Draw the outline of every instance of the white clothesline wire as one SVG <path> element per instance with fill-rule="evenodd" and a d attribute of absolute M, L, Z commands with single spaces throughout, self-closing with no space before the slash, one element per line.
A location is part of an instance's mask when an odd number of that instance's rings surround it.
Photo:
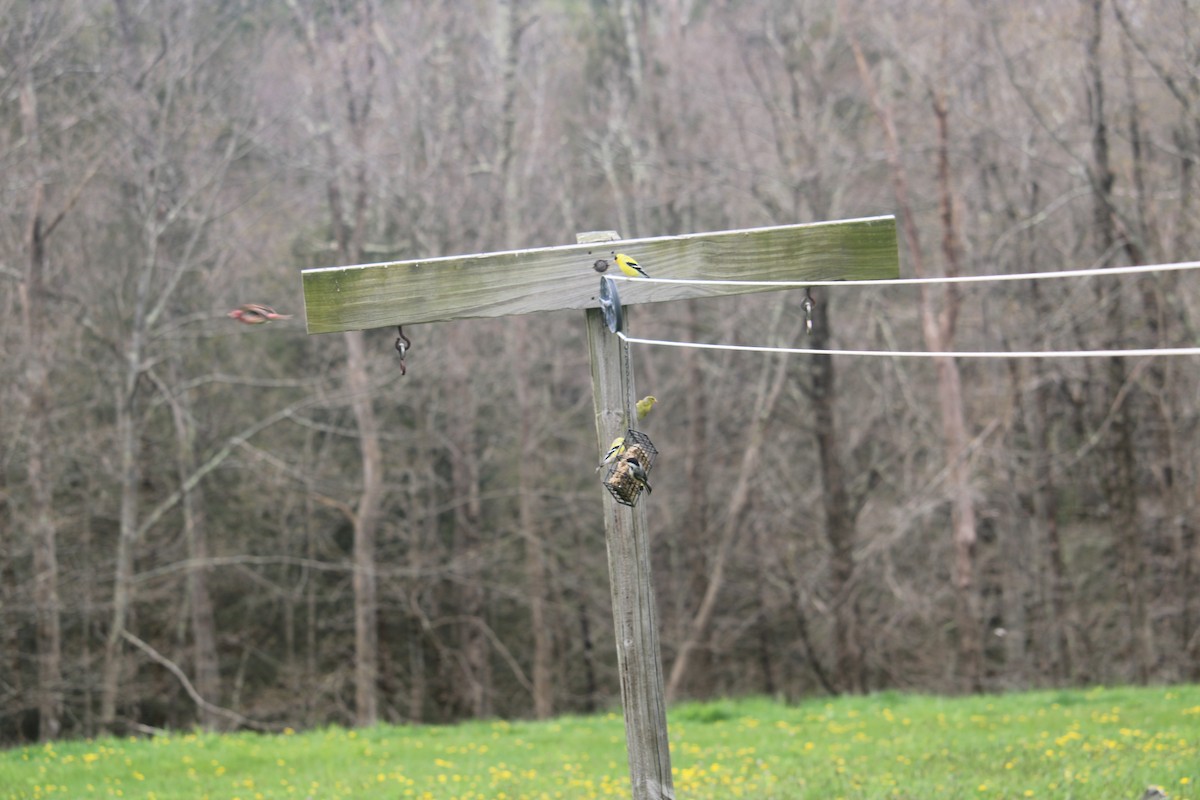
<path fill-rule="evenodd" d="M 1009 281 L 1133 274 L 1200 269 L 1200 260 L 1167 264 L 1124 266 L 1040 272 L 946 277 L 906 278 L 871 280 L 762 281 L 722 279 L 718 280 L 634 277 L 617 274 L 610 276 L 614 279 L 642 283 L 705 285 L 781 286 L 807 287 L 838 286 L 885 286 Z"/>
<path fill-rule="evenodd" d="M 631 344 L 751 352 L 812 355 L 819 354 L 904 358 L 1013 359 L 1192 356 L 1200 354 L 1199 347 L 1080 350 L 1058 351 L 906 351 L 882 350 L 794 348 L 701 343 L 631 337 L 618 330 L 618 337 Z M 668 279 L 614 275 L 614 279 L 638 282 L 708 285 L 787 286 L 803 287 L 826 286 L 907 285 L 1029 280 L 1132 274 L 1200 269 L 1200 261 L 1165 264 L 1110 267 L 1013 274 L 872 280 L 766 281 Z"/>
<path fill-rule="evenodd" d="M 1002 359 L 1039 358 L 1135 357 L 1188 356 L 1200 355 L 1200 347 L 1083 350 L 1063 351 L 910 351 L 796 348 L 701 343 L 631 337 L 618 330 L 617 335 L 627 343 L 657 346 L 769 353 L 814 355 L 818 354 L 910 358 Z"/>

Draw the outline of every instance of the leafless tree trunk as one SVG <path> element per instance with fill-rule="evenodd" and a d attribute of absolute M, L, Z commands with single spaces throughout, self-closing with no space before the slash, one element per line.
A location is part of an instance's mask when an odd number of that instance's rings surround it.
<path fill-rule="evenodd" d="M 347 350 L 346 378 L 358 431 L 361 462 L 362 486 L 354 516 L 354 572 L 353 585 L 355 600 L 355 721 L 358 726 L 374 725 L 378 718 L 378 609 L 375 547 L 378 522 L 384 491 L 384 467 L 378 425 L 371 396 L 362 332 L 356 331 L 344 334 Z"/>
<path fill-rule="evenodd" d="M 539 462 L 538 447 L 543 429 L 535 424 L 538 412 L 531 396 L 527 376 L 515 371 L 515 390 L 519 427 L 517 479 L 518 485 L 518 518 L 519 534 L 524 544 L 526 587 L 533 641 L 532 678 L 534 716 L 539 719 L 549 718 L 553 712 L 552 636 L 547 615 L 547 569 L 535 470 Z M 499 16 L 499 60 L 502 66 L 500 136 L 497 158 L 501 190 L 500 209 L 503 241 L 506 248 L 517 248 L 519 236 L 521 197 L 514 160 L 517 151 L 518 93 L 517 75 L 522 35 L 530 22 L 521 0 L 503 0 Z M 515 353 L 527 353 L 532 343 L 528 334 L 528 320 L 522 317 L 512 321 Z"/>
<path fill-rule="evenodd" d="M 151 280 L 157 258 L 158 234 L 153 223 L 147 220 L 143 234 L 143 254 L 136 272 L 132 316 L 124 349 L 124 375 L 115 397 L 117 424 L 117 448 L 119 457 L 120 511 L 113 584 L 112 609 L 105 649 L 101 688 L 101 706 L 99 723 L 103 731 L 111 731 L 115 720 L 122 667 L 122 646 L 133 600 L 133 556 L 138 539 L 141 469 L 141 442 L 139 385 L 143 369 L 146 316 Z"/>
<path fill-rule="evenodd" d="M 481 578 L 485 568 L 482 561 L 485 544 L 480 447 L 476 434 L 479 429 L 479 399 L 472 394 L 467 374 L 468 364 L 464 361 L 450 366 L 446 374 L 446 397 L 451 399 L 447 409 L 447 437 L 451 450 L 451 494 L 457 499 L 453 514 L 452 548 L 463 559 L 464 571 L 476 578 L 462 582 L 457 600 L 466 624 L 459 626 L 461 655 L 457 660 L 461 670 L 462 680 L 456 688 L 455 702 L 465 702 L 468 713 L 477 718 L 492 715 L 494 690 L 491 660 L 491 645 L 485 633 L 486 625 L 476 623 L 486 616 L 490 598 L 488 586 Z M 456 350 L 463 356 L 467 349 L 466 338 L 456 336 Z"/>
<path fill-rule="evenodd" d="M 1070 579 L 1067 572 L 1058 520 L 1059 512 L 1058 494 L 1059 489 L 1052 463 L 1052 414 L 1049 401 L 1052 388 L 1048 383 L 1043 383 L 1035 389 L 1035 403 L 1037 423 L 1034 481 L 1035 485 L 1035 512 L 1040 520 L 1049 570 L 1050 646 L 1052 657 L 1052 674 L 1060 681 L 1071 681 L 1074 676 L 1075 654 L 1072 630 L 1077 623 L 1074 612 L 1068 602 L 1071 591 Z"/>
<path fill-rule="evenodd" d="M 206 503 L 202 484 L 188 485 L 198 466 L 196 458 L 196 431 L 186 391 L 171 395 L 172 387 L 164 385 L 161 389 L 170 406 L 176 434 L 178 473 L 182 491 L 181 506 L 188 564 L 186 572 L 186 594 L 192 638 L 193 687 L 207 703 L 199 705 L 201 726 L 206 730 L 217 730 L 223 715 L 214 712 L 214 705 L 220 702 L 220 679 L 213 605 L 207 582 L 212 568 L 206 563 L 209 557 Z M 178 375 L 172 375 L 172 384 L 179 385 Z M 172 362 L 172 373 L 177 371 L 177 363 Z"/>
<path fill-rule="evenodd" d="M 855 521 L 839 448 L 839 433 L 834 405 L 837 398 L 833 358 L 829 355 L 814 355 L 812 361 L 810 389 L 822 487 L 821 495 L 825 521 L 824 534 L 830 550 L 829 592 L 833 613 L 834 664 L 839 685 L 844 691 L 861 692 L 866 690 L 862 656 L 857 645 L 857 622 L 854 574 Z M 814 307 L 811 347 L 826 350 L 830 345 L 829 316 L 826 304 L 820 303 Z"/>
<path fill-rule="evenodd" d="M 982 690 L 982 651 L 978 594 L 974 586 L 975 574 L 976 520 L 968 450 L 969 437 L 966 426 L 960 374 L 957 363 L 948 357 L 935 361 L 939 377 L 939 389 L 952 495 L 952 517 L 954 552 L 954 580 L 958 595 L 958 622 L 961 654 L 969 688 L 973 691 Z M 935 93 L 933 104 L 937 121 L 939 206 L 942 225 L 942 245 L 946 275 L 952 277 L 961 273 L 961 254 L 949 157 L 948 110 L 944 94 Z M 934 311 L 926 305 L 927 295 L 923 295 L 922 307 L 927 341 L 932 351 L 952 348 L 960 298 L 952 283 L 943 293 L 941 313 L 934 326 Z"/>
<path fill-rule="evenodd" d="M 960 371 L 953 357 L 934 358 L 951 500 L 951 518 L 953 553 L 953 581 L 957 596 L 956 623 L 958 641 L 959 673 L 966 689 L 976 692 L 982 688 L 982 658 L 977 594 L 974 587 L 974 552 L 976 540 L 975 508 L 968 456 L 968 438 L 965 420 Z M 883 102 L 860 45 L 852 36 L 850 42 L 865 87 L 883 128 L 885 147 L 911 265 L 917 278 L 928 276 L 892 112 Z M 958 273 L 959 261 L 953 195 L 949 181 L 948 111 L 944 95 L 934 94 L 933 109 L 937 124 L 939 161 L 938 166 L 939 201 L 943 230 L 943 252 L 948 276 Z M 940 312 L 928 288 L 922 284 L 920 293 L 922 330 L 928 349 L 935 351 L 951 350 L 958 307 L 958 297 L 952 285 L 943 292 Z"/>
<path fill-rule="evenodd" d="M 305 48 L 313 65 L 324 65 L 341 77 L 340 94 L 345 117 L 335 117 L 322 89 L 316 91 L 314 99 L 325 157 L 327 204 L 340 264 L 353 264 L 362 262 L 370 198 L 367 139 L 372 117 L 376 78 L 374 4 L 368 1 L 352 9 L 340 2 L 334 4 L 332 26 L 333 43 L 319 41 L 316 17 L 293 0 L 287 2 L 303 32 Z M 343 334 L 347 352 L 346 381 L 351 394 L 350 403 L 358 430 L 362 484 L 354 513 L 355 697 L 355 723 L 360 726 L 374 725 L 378 718 L 378 592 L 375 557 L 377 531 L 384 493 L 384 468 L 379 430 L 370 389 L 363 332 L 350 331 Z M 333 120 L 343 125 L 353 152 L 343 154 L 334 136 Z M 321 48 L 328 46 L 336 49 L 332 58 L 324 55 Z M 355 56 L 362 58 L 361 65 L 354 62 Z"/>
<path fill-rule="evenodd" d="M 1152 632 L 1143 577 L 1145 569 L 1138 501 L 1136 461 L 1131 401 L 1124 388 L 1128 378 L 1124 359 L 1112 358 L 1108 362 L 1107 396 L 1112 403 L 1110 437 L 1111 462 L 1105 472 L 1105 489 L 1113 511 L 1113 528 L 1119 555 L 1120 571 L 1128 612 L 1128 637 L 1139 683 L 1148 681 L 1153 659 Z M 1087 18 L 1087 35 L 1085 43 L 1089 120 L 1091 127 L 1091 161 L 1088 166 L 1093 198 L 1093 211 L 1100 262 L 1108 262 L 1119 247 L 1127 250 L 1136 263 L 1137 254 L 1118 218 L 1113 191 L 1115 180 L 1110 161 L 1101 49 L 1105 0 L 1084 0 L 1084 13 Z M 1125 341 L 1124 318 L 1120 292 L 1107 297 L 1110 338 L 1109 347 L 1119 347 Z"/>
<path fill-rule="evenodd" d="M 1181 51 L 1161 48 L 1158 36 L 1142 34 L 1125 9 L 1127 3 L 1116 1 L 1110 3 L 1124 35 L 1121 42 L 1128 91 L 1133 108 L 1127 114 L 1138 210 L 1139 252 L 1152 247 L 1152 232 L 1165 228 L 1174 228 L 1169 249 L 1183 255 L 1194 249 L 1194 234 L 1197 228 L 1194 208 L 1196 164 L 1200 149 L 1200 74 L 1195 66 L 1200 60 L 1200 50 L 1195 33 L 1196 9 L 1182 4 L 1165 25 L 1177 30 L 1177 41 L 1183 45 Z M 1163 654 L 1172 653 L 1181 659 L 1180 675 L 1200 676 L 1200 631 L 1193 631 L 1194 606 L 1197 595 L 1196 564 L 1200 554 L 1195 548 L 1196 499 L 1179 490 L 1179 479 L 1188 471 L 1180 459 L 1181 451 L 1176 444 L 1177 433 L 1187 416 L 1188 403 L 1171 390 L 1179 378 L 1172 365 L 1157 368 L 1152 385 L 1159 390 L 1157 406 L 1161 414 L 1162 448 L 1168 457 L 1161 471 L 1161 482 L 1170 499 L 1169 513 L 1175 534 L 1172 544 L 1179 567 L 1174 589 L 1180 608 L 1180 647 L 1163 648 Z M 1147 172 L 1142 162 L 1151 162 L 1153 149 L 1144 146 L 1143 126 L 1148 132 L 1156 122 L 1151 103 L 1139 108 L 1133 100 L 1137 88 L 1146 84 L 1134 77 L 1130 45 L 1150 68 L 1160 85 L 1175 102 L 1178 116 L 1171 125 L 1176 201 L 1154 218 L 1152 196 L 1147 194 Z M 1147 287 L 1157 283 L 1166 302 L 1153 304 L 1154 308 L 1176 306 L 1170 299 L 1179 286 L 1173 275 L 1156 281 L 1149 276 L 1141 284 L 1145 300 L 1158 295 Z M 1185 329 L 1190 325 L 1186 314 L 1174 314 L 1169 310 L 1162 314 L 1163 322 L 1177 320 Z M 1148 320 L 1164 341 L 1169 341 L 1165 331 L 1158 331 L 1157 320 Z"/>
<path fill-rule="evenodd" d="M 198 89 L 200 66 L 209 55 L 197 39 L 180 35 L 181 17 L 133 16 L 128 4 L 118 0 L 115 9 L 122 47 L 120 63 L 113 68 L 121 78 L 111 82 L 113 112 L 124 115 L 110 157 L 126 169 L 126 179 L 118 184 L 129 204 L 122 212 L 121 226 L 131 231 L 116 303 L 121 310 L 109 339 L 120 360 L 115 397 L 117 482 L 119 486 L 119 525 L 114 560 L 111 613 L 103 657 L 99 726 L 110 731 L 117 716 L 127 630 L 134 612 L 134 558 L 143 536 L 183 495 L 162 502 L 143 521 L 141 511 L 145 479 L 155 473 L 143 463 L 144 379 L 157 357 L 155 332 L 172 317 L 171 303 L 185 283 L 222 245 L 211 245 L 210 235 L 230 167 L 238 154 L 238 137 L 226 136 L 215 149 L 197 148 L 213 158 L 196 164 L 189 134 L 198 126 L 198 106 L 210 99 Z M 140 61 L 145 48 L 138 32 L 144 24 L 152 24 L 155 57 L 147 62 Z M 222 38 L 222 24 L 233 24 L 228 16 L 203 20 L 215 23 L 215 38 Z"/>
<path fill-rule="evenodd" d="M 61 731 L 63 708 L 62 669 L 62 642 L 58 582 L 57 529 L 53 514 L 53 487 L 45 459 L 51 453 L 50 431 L 51 395 L 49 381 L 49 355 L 45 332 L 47 322 L 45 285 L 47 222 L 44 216 L 45 197 L 37 91 L 33 75 L 31 44 L 34 36 L 31 14 L 26 19 L 19 97 L 21 129 L 31 151 L 29 160 L 39 172 L 31 182 L 25 223 L 26 270 L 21 291 L 24 303 L 26 413 L 28 418 L 26 472 L 30 495 L 29 526 L 33 542 L 34 597 L 37 651 L 39 739 L 54 739 Z"/>
<path fill-rule="evenodd" d="M 688 349 L 683 352 L 682 361 L 686 384 L 685 410 L 687 422 L 687 443 L 685 469 L 688 501 L 684 512 L 683 529 L 702 542 L 701 535 L 707 531 L 710 521 L 708 490 L 703 477 L 709 454 L 709 437 L 708 433 L 709 417 L 703 358 L 699 351 Z M 702 339 L 704 320 L 702 310 L 693 302 L 686 302 L 686 329 L 690 341 L 698 341 Z"/>
<path fill-rule="evenodd" d="M 711 560 L 707 584 L 704 593 L 688 625 L 686 637 L 680 646 L 666 683 L 665 691 L 668 702 L 678 698 L 687 672 L 692 654 L 701 644 L 708 631 L 720 592 L 724 587 L 726 566 L 733 547 L 744 526 L 742 515 L 749 501 L 759 465 L 766 430 L 785 382 L 788 361 L 782 357 L 764 363 L 761 370 L 749 426 L 743 437 L 744 444 L 736 481 L 725 508 L 719 540 Z M 779 320 L 777 315 L 773 329 L 778 330 Z M 776 313 L 782 310 L 781 300 Z"/>
<path fill-rule="evenodd" d="M 517 450 L 519 457 L 517 469 L 518 489 L 518 524 L 525 551 L 525 574 L 528 584 L 525 589 L 529 604 L 531 632 L 533 639 L 532 678 L 534 716 L 539 719 L 549 718 L 553 714 L 554 686 L 552 668 L 552 634 L 548 621 L 546 595 L 548 574 L 539 505 L 539 491 L 535 471 L 539 463 L 538 454 L 539 427 L 536 423 L 538 412 L 531 397 L 531 390 L 524 378 L 519 376 L 516 386 L 516 405 L 520 420 Z M 522 317 L 512 321 L 515 330 L 516 352 L 528 352 L 529 341 L 526 318 Z"/>

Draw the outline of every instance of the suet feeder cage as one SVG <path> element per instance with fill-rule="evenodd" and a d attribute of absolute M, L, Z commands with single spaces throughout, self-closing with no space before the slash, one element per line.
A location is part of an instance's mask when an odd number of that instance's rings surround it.
<path fill-rule="evenodd" d="M 640 431 L 629 429 L 624 438 L 625 448 L 621 455 L 610 464 L 604 480 L 604 484 L 617 502 L 631 507 L 635 506 L 645 487 L 631 473 L 628 459 L 635 458 L 648 477 L 652 469 L 658 452 L 647 435 Z"/>

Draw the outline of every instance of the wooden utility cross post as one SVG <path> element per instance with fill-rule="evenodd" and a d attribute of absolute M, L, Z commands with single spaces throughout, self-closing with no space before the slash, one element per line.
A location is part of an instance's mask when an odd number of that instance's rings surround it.
<path fill-rule="evenodd" d="M 493 317 L 565 309 L 586 309 L 595 407 L 597 449 L 579 456 L 580 470 L 590 475 L 597 457 L 635 421 L 633 373 L 628 344 L 609 332 L 599 309 L 599 276 L 592 266 L 601 258 L 612 264 L 611 251 L 619 249 L 636 259 L 652 277 L 702 280 L 807 281 L 898 278 L 898 257 L 893 216 L 844 221 L 629 240 L 611 241 L 608 236 L 570 246 L 304 270 L 302 275 L 308 333 L 327 333 L 467 318 Z M 634 800 L 673 798 L 663 685 L 644 501 L 632 508 L 619 504 L 600 486 L 604 498 L 606 535 L 619 670 Z M 622 306 L 772 290 L 771 286 L 664 284 L 625 281 L 619 283 Z M 433 371 L 438 365 L 420 362 L 418 353 L 411 368 Z"/>

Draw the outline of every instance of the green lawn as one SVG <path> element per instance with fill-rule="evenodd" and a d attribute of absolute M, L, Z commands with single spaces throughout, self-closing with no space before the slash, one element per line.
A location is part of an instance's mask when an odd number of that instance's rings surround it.
<path fill-rule="evenodd" d="M 675 782 L 678 798 L 921 798 L 1049 798 L 1137 800 L 1147 785 L 1159 785 L 1171 798 L 1200 800 L 1200 686 L 1099 689 L 956 698 L 887 694 L 785 705 L 762 699 L 679 705 L 669 714 Z M 178 734 L 169 737 L 65 742 L 0 752 L 0 800 L 20 798 L 338 798 L 355 797 L 498 800 L 629 796 L 621 716 L 611 715 L 563 718 L 550 722 L 485 722 L 442 727 L 380 727 L 359 731 L 335 729 L 273 735 Z"/>

